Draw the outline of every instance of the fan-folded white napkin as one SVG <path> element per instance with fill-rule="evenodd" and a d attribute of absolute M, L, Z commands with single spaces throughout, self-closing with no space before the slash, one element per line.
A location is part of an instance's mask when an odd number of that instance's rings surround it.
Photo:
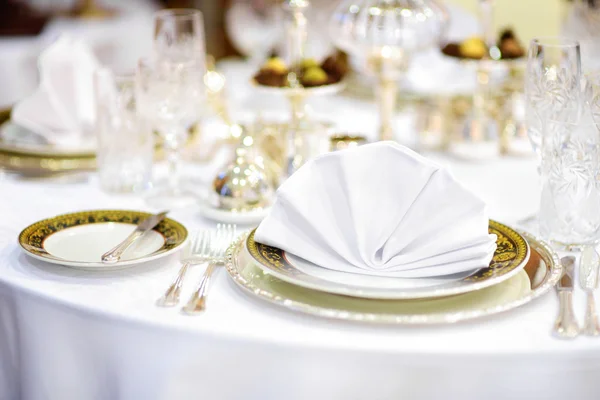
<path fill-rule="evenodd" d="M 485 203 L 456 181 L 448 171 L 439 165 L 396 143 L 380 142 L 356 148 L 324 155 L 308 163 L 291 176 L 279 189 L 270 214 L 262 221 L 255 234 L 255 241 L 279 248 L 327 269 L 360 274 L 408 278 L 442 276 L 474 270 L 488 265 L 496 248 L 496 236 L 488 234 L 488 219 Z"/>
<path fill-rule="evenodd" d="M 45 139 L 48 143 L 73 148 L 94 139 L 89 128 L 93 125 L 95 112 L 93 92 L 93 73 L 99 64 L 92 51 L 83 41 L 62 35 L 59 39 L 42 52 L 38 59 L 38 67 L 40 75 L 40 85 L 35 92 L 15 105 L 11 113 L 11 119 L 17 124 L 27 128 Z"/>

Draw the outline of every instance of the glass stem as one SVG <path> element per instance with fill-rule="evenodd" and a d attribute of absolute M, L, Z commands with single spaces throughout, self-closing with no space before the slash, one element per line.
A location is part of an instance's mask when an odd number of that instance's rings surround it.
<path fill-rule="evenodd" d="M 378 98 L 380 118 L 380 125 L 379 140 L 393 140 L 394 138 L 392 123 L 396 103 L 397 87 L 397 83 L 395 79 L 382 76 L 379 78 L 378 93 Z"/>
<path fill-rule="evenodd" d="M 305 105 L 304 96 L 300 95 L 290 96 L 291 118 L 291 124 L 293 127 L 297 127 L 304 113 Z"/>
<path fill-rule="evenodd" d="M 484 35 L 485 42 L 489 49 L 496 45 L 495 41 L 493 21 L 494 0 L 480 0 L 479 5 Z"/>
<path fill-rule="evenodd" d="M 181 156 L 180 152 L 181 148 L 180 132 L 174 132 L 165 139 L 164 148 L 168 165 L 168 184 L 169 190 L 173 193 L 178 192 L 180 180 L 181 160 Z"/>
<path fill-rule="evenodd" d="M 490 91 L 489 84 L 490 77 L 489 68 L 489 64 L 485 61 L 477 64 L 477 69 L 476 73 L 477 79 L 477 84 L 476 89 L 473 95 L 473 110 L 476 121 L 478 121 L 483 137 L 478 137 L 474 139 L 480 140 L 487 137 L 488 112 L 489 92 Z"/>
<path fill-rule="evenodd" d="M 304 111 L 304 96 L 301 95 L 289 96 L 291 111 L 291 118 L 290 125 L 288 129 L 288 146 L 287 177 L 291 176 L 303 163 L 302 154 L 299 153 L 299 149 L 303 146 L 298 142 L 303 139 L 298 135 L 300 120 L 302 119 Z"/>

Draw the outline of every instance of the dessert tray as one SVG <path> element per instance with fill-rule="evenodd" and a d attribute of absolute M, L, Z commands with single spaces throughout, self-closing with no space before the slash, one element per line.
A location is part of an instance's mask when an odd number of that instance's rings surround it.
<path fill-rule="evenodd" d="M 252 78 L 251 82 L 256 88 L 260 88 L 263 93 L 269 93 L 284 94 L 292 96 L 305 95 L 320 95 L 335 94 L 345 87 L 343 80 L 348 71 L 348 61 L 347 56 L 343 53 L 339 52 L 328 57 L 320 63 L 313 59 L 308 58 L 304 59 L 293 69 L 277 57 L 270 58 Z M 290 72 L 295 72 L 298 74 L 297 79 L 297 86 L 291 87 L 287 84 L 287 77 Z"/>
<path fill-rule="evenodd" d="M 251 83 L 257 90 L 264 94 L 269 94 L 291 96 L 319 96 L 332 95 L 340 92 L 346 87 L 346 82 L 343 80 L 339 82 L 335 83 L 311 87 L 279 87 L 263 85 L 260 84 L 253 79 Z"/>
<path fill-rule="evenodd" d="M 484 59 L 488 56 L 496 61 L 508 61 L 520 59 L 525 56 L 525 50 L 516 37 L 513 31 L 509 29 L 505 29 L 500 35 L 495 46 L 489 49 L 481 37 L 472 37 L 465 40 L 460 43 L 448 43 L 440 50 L 444 55 L 462 60 L 472 60 L 476 61 Z"/>

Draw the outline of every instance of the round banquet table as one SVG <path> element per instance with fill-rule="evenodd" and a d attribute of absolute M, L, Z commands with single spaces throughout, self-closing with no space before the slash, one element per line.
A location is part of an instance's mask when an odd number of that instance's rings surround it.
<path fill-rule="evenodd" d="M 26 225 L 53 215 L 87 209 L 108 208 L 152 210 L 141 198 L 130 195 L 109 195 L 99 190 L 95 177 L 69 183 L 50 181 L 24 181 L 0 176 L 0 400 L 27 399 L 345 399 L 563 399 L 597 399 L 600 392 L 600 339 L 581 337 L 569 342 L 555 339 L 549 334 L 559 305 L 554 291 L 510 312 L 461 324 L 432 326 L 379 326 L 322 319 L 288 311 L 247 295 L 233 283 L 224 269 L 218 270 L 212 284 L 206 312 L 196 317 L 184 316 L 176 309 L 157 308 L 154 304 L 179 269 L 177 256 L 119 271 L 92 273 L 41 262 L 23 255 L 17 244 L 17 235 Z M 510 224 L 536 211 L 539 191 L 534 158 L 505 158 L 476 163 L 456 160 L 446 155 L 429 153 L 430 157 L 449 167 L 458 179 L 489 203 L 491 217 Z M 352 115 L 357 125 L 375 127 L 375 106 L 342 96 L 314 102 L 314 109 L 331 117 L 332 109 L 342 125 Z M 242 90 L 246 78 L 235 73 L 238 64 L 224 66 L 237 95 L 231 97 L 235 115 L 242 117 L 261 101 L 277 112 L 277 99 L 252 99 L 252 92 Z M 215 226 L 213 222 L 203 219 L 195 207 L 173 211 L 169 216 L 185 224 L 190 232 Z M 218 162 L 191 167 L 187 170 L 206 185 L 217 167 Z M 202 267 L 191 269 L 181 297 L 186 300 L 202 274 Z M 581 321 L 585 299 L 580 290 L 575 291 L 575 307 Z"/>

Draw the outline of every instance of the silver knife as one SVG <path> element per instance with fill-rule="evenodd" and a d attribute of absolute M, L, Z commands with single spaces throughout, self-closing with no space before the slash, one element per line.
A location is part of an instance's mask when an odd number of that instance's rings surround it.
<path fill-rule="evenodd" d="M 580 285 L 587 295 L 587 302 L 585 316 L 585 320 L 583 329 L 583 333 L 589 336 L 596 336 L 600 334 L 600 328 L 595 307 L 594 291 L 598 284 L 598 276 L 600 264 L 600 257 L 593 246 L 586 246 L 583 250 L 580 260 L 579 269 L 579 280 Z"/>
<path fill-rule="evenodd" d="M 168 211 L 163 211 L 163 212 L 153 215 L 141 221 L 136 228 L 126 239 L 109 251 L 102 255 L 101 259 L 103 263 L 110 264 L 118 262 L 124 251 L 131 246 L 134 242 L 140 238 L 147 232 L 154 228 L 158 224 L 166 217 Z"/>
<path fill-rule="evenodd" d="M 576 337 L 580 332 L 580 328 L 577 322 L 573 309 L 572 298 L 572 294 L 574 287 L 573 275 L 574 271 L 575 257 L 571 256 L 566 256 L 561 259 L 561 263 L 563 267 L 564 271 L 562 276 L 556 287 L 559 298 L 559 313 L 555 322 L 553 333 L 560 338 L 571 339 Z"/>

